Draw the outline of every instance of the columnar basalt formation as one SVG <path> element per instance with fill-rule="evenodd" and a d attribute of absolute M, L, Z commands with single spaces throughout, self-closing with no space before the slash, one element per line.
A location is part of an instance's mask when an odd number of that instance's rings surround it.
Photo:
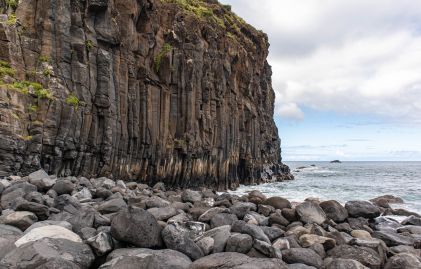
<path fill-rule="evenodd" d="M 185 187 L 210 186 L 222 189 L 271 180 L 291 179 L 288 167 L 281 163 L 280 142 L 273 118 L 275 96 L 271 84 L 271 69 L 266 60 L 269 45 L 267 36 L 246 23 L 224 6 L 215 1 L 182 0 L 44 0 L 8 1 L 0 0 L 0 6 L 4 14 L 0 18 L 0 174 L 20 173 L 26 174 L 42 167 L 49 173 L 61 176 L 78 175 L 89 177 L 106 176 L 114 178 L 151 183 L 162 181 L 170 186 Z"/>

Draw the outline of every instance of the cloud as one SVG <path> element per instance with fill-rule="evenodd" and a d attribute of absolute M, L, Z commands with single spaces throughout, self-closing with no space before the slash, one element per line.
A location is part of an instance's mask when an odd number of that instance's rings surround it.
<path fill-rule="evenodd" d="M 304 114 L 302 110 L 300 109 L 296 103 L 283 103 L 276 107 L 276 114 L 277 114 L 282 117 L 288 119 L 295 120 L 299 121 L 304 119 Z"/>
<path fill-rule="evenodd" d="M 263 1 L 247 0 L 222 0 L 222 2 L 232 4 L 233 10 L 253 25 L 268 33 L 271 45 L 269 57 L 269 61 L 273 68 L 273 82 L 277 97 L 275 111 L 284 118 L 299 120 L 305 118 L 301 108 L 306 107 L 322 111 L 330 111 L 353 115 L 357 114 L 376 117 L 384 121 L 397 122 L 421 123 L 421 58 L 421 1 L 405 0 L 398 1 L 392 0 L 327 0 L 323 1 L 311 0 L 267 0 Z"/>

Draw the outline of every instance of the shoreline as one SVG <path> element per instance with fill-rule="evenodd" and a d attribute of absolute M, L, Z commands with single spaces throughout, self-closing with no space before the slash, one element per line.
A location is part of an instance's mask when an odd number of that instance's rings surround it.
<path fill-rule="evenodd" d="M 364 201 L 348 201 L 344 206 L 334 200 L 320 201 L 313 199 L 296 204 L 282 197 L 268 197 L 256 190 L 242 196 L 235 195 L 228 192 L 218 193 L 208 188 L 176 190 L 167 190 L 165 184 L 159 182 L 153 186 L 134 182 L 113 181 L 107 178 L 90 179 L 70 177 L 55 179 L 41 170 L 22 178 L 15 176 L 0 180 L 0 188 L 2 212 L 0 218 L 0 268 L 51 268 L 116 268 L 204 269 L 253 268 L 293 269 L 300 268 L 413 268 L 421 265 L 421 219 L 419 215 L 401 209 L 393 210 L 388 207 L 389 203 L 399 201 L 399 197 L 381 197 L 372 202 Z M 391 210 L 407 216 L 399 222 L 384 214 Z"/>

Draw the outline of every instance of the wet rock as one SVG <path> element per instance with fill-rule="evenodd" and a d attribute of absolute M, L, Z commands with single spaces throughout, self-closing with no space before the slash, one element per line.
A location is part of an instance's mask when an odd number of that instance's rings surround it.
<path fill-rule="evenodd" d="M 42 238 L 42 239 L 25 244 L 8 253 L 0 262 L 0 267 L 4 266 L 7 268 L 35 268 L 44 264 L 53 259 L 59 257 L 63 259 L 74 263 L 82 269 L 89 269 L 94 260 L 94 255 L 88 245 L 63 239 Z"/>
<path fill-rule="evenodd" d="M 287 208 L 292 208 L 291 203 L 287 199 L 280 197 L 271 197 L 267 199 L 266 198 L 265 204 L 273 207 L 276 209 L 282 209 L 280 210 Z"/>
<path fill-rule="evenodd" d="M 248 195 L 248 200 L 253 203 L 255 204 L 259 204 L 263 203 L 267 199 L 265 195 L 259 191 L 257 190 L 252 190 Z"/>
<path fill-rule="evenodd" d="M 245 253 L 249 252 L 253 245 L 253 240 L 251 236 L 246 234 L 242 234 L 236 233 L 231 235 L 228 239 L 226 243 L 225 251 L 228 252 L 235 252 L 247 254 Z"/>
<path fill-rule="evenodd" d="M 212 218 L 210 221 L 211 228 L 213 228 L 226 225 L 231 225 L 236 221 L 238 220 L 237 216 L 233 214 L 227 213 L 219 213 L 212 217 Z"/>
<path fill-rule="evenodd" d="M 152 214 L 142 209 L 131 207 L 128 208 L 116 214 L 111 221 L 111 235 L 118 240 L 140 247 L 149 248 L 156 248 L 162 246 L 161 232 L 161 228 Z"/>
<path fill-rule="evenodd" d="M 306 223 L 313 223 L 322 224 L 326 219 L 326 215 L 322 208 L 317 204 L 312 202 L 304 202 L 295 207 L 297 213 L 301 220 L 302 221 Z"/>
<path fill-rule="evenodd" d="M 43 238 L 60 239 L 65 239 L 70 241 L 82 243 L 82 239 L 78 235 L 67 229 L 61 226 L 53 225 L 47 225 L 49 226 L 44 226 L 31 229 L 28 233 L 26 233 L 14 243 L 18 247 L 30 242 L 36 241 Z"/>
<path fill-rule="evenodd" d="M 108 252 L 112 251 L 113 247 L 113 242 L 112 238 L 109 233 L 101 232 L 96 235 L 86 240 L 86 243 L 89 244 L 94 251 L 97 256 L 102 256 L 108 253 Z"/>
<path fill-rule="evenodd" d="M 366 201 L 350 201 L 345 204 L 345 208 L 346 208 L 350 216 L 355 217 L 360 217 L 372 219 L 377 217 L 380 216 L 380 211 L 378 207 Z"/>
<path fill-rule="evenodd" d="M 4 224 L 13 226 L 18 228 L 23 231 L 25 230 L 33 224 L 38 220 L 37 216 L 34 213 L 26 211 L 16 211 L 18 212 L 13 212 L 5 216 L 1 216 L 0 219 L 0 224 Z"/>
<path fill-rule="evenodd" d="M 143 249 L 136 248 L 124 249 L 116 249 L 107 256 L 107 262 L 100 267 L 102 269 L 188 269 L 192 261 L 185 255 L 179 252 L 169 249 L 159 250 Z"/>
<path fill-rule="evenodd" d="M 202 249 L 198 246 L 190 236 L 189 232 L 183 227 L 177 224 L 168 224 L 162 231 L 162 238 L 167 248 L 175 250 L 181 252 L 189 257 L 193 260 L 199 259 L 199 258 L 204 256 Z"/>
<path fill-rule="evenodd" d="M 321 257 L 313 250 L 305 248 L 290 248 L 292 249 L 287 249 L 282 251 L 282 258 L 287 264 L 301 263 L 318 268 L 322 268 L 323 264 L 323 261 Z"/>
<path fill-rule="evenodd" d="M 421 258 L 411 254 L 407 253 L 402 253 L 394 256 L 389 259 L 384 267 L 384 269 L 412 269 L 421 268 Z"/>
<path fill-rule="evenodd" d="M 235 268 L 242 269 L 262 268 L 269 269 L 286 269 L 288 268 L 282 260 L 278 259 L 261 259 L 251 258 L 246 255 L 240 253 L 228 252 L 223 253 L 218 253 L 207 256 L 197 260 L 191 264 L 190 269 L 231 269 Z"/>
<path fill-rule="evenodd" d="M 384 196 L 375 197 L 377 198 L 370 199 L 370 202 L 377 205 L 380 201 L 384 201 L 388 204 L 400 204 L 404 203 L 403 199 L 399 197 L 391 195 L 382 195 Z"/>
<path fill-rule="evenodd" d="M 323 210 L 326 214 L 327 218 L 328 218 L 338 223 L 344 222 L 347 218 L 348 217 L 348 213 L 346 209 L 338 202 L 334 200 L 329 200 L 327 201 L 321 202 L 319 205 Z"/>
<path fill-rule="evenodd" d="M 372 269 L 379 269 L 383 266 L 383 261 L 377 252 L 370 248 L 364 247 L 353 246 L 345 245 L 339 245 L 327 252 L 327 255 L 333 258 L 351 259 L 355 260 L 368 267 Z"/>
<path fill-rule="evenodd" d="M 402 233 L 406 233 L 404 232 L 418 235 L 421 235 L 421 227 L 417 226 L 415 226 L 409 225 L 411 226 L 407 226 L 399 227 L 397 230 L 397 232 Z"/>

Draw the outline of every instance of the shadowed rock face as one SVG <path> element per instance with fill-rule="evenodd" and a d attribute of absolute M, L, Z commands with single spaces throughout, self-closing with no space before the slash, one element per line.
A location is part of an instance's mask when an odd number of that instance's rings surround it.
<path fill-rule="evenodd" d="M 50 173 L 64 175 L 103 176 L 152 183 L 162 181 L 170 186 L 185 187 L 210 186 L 222 189 L 271 180 L 292 179 L 288 167 L 281 163 L 279 138 L 273 117 L 275 95 L 271 85 L 271 69 L 266 60 L 269 45 L 266 34 L 254 29 L 217 2 L 192 0 L 188 6 L 178 4 L 186 1 L 156 0 L 27 0 L 20 3 L 14 12 L 10 7 L 0 20 L 0 59 L 10 64 L 15 74 L 2 74 L 0 90 L 0 174 L 29 173 L 41 167 Z M 14 83 L 27 80 L 40 83 L 50 96 L 42 95 L 32 84 L 19 90 Z M 12 11 L 17 15 L 14 21 Z"/>

